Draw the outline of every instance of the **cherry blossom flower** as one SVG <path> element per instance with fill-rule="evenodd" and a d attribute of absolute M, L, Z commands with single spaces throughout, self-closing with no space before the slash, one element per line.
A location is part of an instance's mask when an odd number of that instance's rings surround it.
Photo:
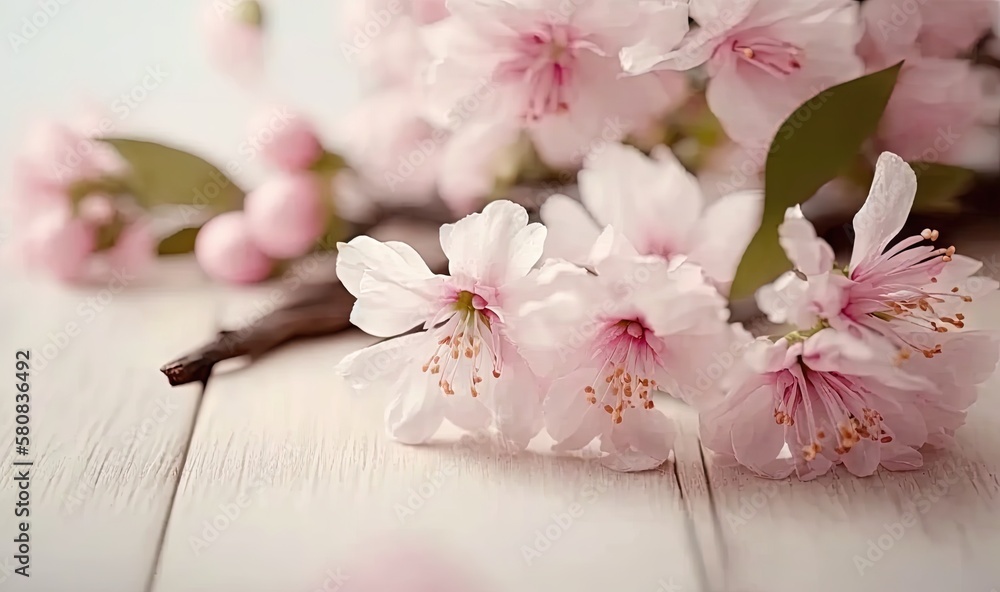
<path fill-rule="evenodd" d="M 1000 4 L 994 0 L 928 0 L 916 3 L 903 0 L 867 0 L 862 7 L 867 30 L 866 37 L 870 37 L 883 47 L 890 46 L 913 48 L 923 55 L 941 58 L 954 58 L 970 50 L 990 29 L 1000 10 Z"/>
<path fill-rule="evenodd" d="M 904 63 L 878 129 L 874 144 L 880 149 L 895 153 L 908 161 L 937 162 L 956 164 L 965 143 L 971 139 L 970 132 L 978 127 L 980 114 L 985 104 L 981 77 L 968 60 L 929 58 L 915 58 Z"/>
<path fill-rule="evenodd" d="M 922 410 L 925 400 L 944 400 L 936 386 L 924 377 L 910 374 L 886 361 L 888 343 L 880 340 L 862 340 L 832 329 L 823 329 L 811 335 L 795 333 L 774 343 L 763 337 L 752 345 L 746 355 L 745 379 L 718 406 L 701 414 L 701 438 L 704 445 L 725 460 L 743 465 L 762 476 L 783 479 L 794 472 L 803 481 L 825 474 L 833 465 L 841 464 L 855 476 L 869 476 L 881 466 L 889 470 L 911 470 L 922 466 L 922 455 L 917 450 L 928 441 L 928 429 Z"/>
<path fill-rule="evenodd" d="M 964 424 L 967 410 L 978 398 L 980 385 L 993 376 L 1000 358 L 1000 340 L 996 331 L 984 330 L 966 330 L 944 334 L 933 334 L 915 330 L 907 336 L 907 342 L 923 344 L 925 348 L 933 347 L 940 351 L 932 357 L 922 356 L 912 356 L 902 363 L 901 368 L 904 372 L 923 377 L 932 382 L 944 396 L 929 396 L 921 394 L 917 402 L 928 429 L 927 445 L 940 448 L 948 448 L 953 445 L 956 430 Z"/>
<path fill-rule="evenodd" d="M 697 179 L 687 172 L 667 147 L 660 146 L 655 149 L 650 159 L 634 148 L 617 144 L 603 147 L 590 156 L 578 177 L 582 204 L 565 196 L 553 196 L 542 205 L 541 215 L 549 231 L 546 246 L 546 255 L 565 259 L 581 265 L 593 264 L 593 247 L 602 227 L 609 224 L 626 239 L 631 250 L 641 255 L 654 255 L 669 259 L 680 256 L 700 265 L 724 292 L 732 280 L 743 253 L 759 226 L 763 205 L 762 191 L 750 191 L 734 193 L 707 204 Z"/>
<path fill-rule="evenodd" d="M 12 213 L 16 223 L 10 254 L 27 267 L 45 272 L 63 282 L 81 282 L 98 277 L 111 268 L 132 274 L 141 273 L 155 253 L 155 242 L 149 222 L 141 210 L 129 198 L 130 189 L 127 182 L 128 166 L 112 148 L 81 131 L 82 126 L 41 120 L 31 127 L 22 151 L 16 158 Z"/>
<path fill-rule="evenodd" d="M 861 36 L 857 3 L 852 0 L 813 0 L 790 2 L 786 0 L 691 0 L 691 16 L 700 26 L 688 33 L 679 45 L 669 36 L 647 35 L 639 43 L 621 52 L 622 65 L 628 73 L 639 74 L 656 69 L 688 70 L 707 63 L 710 78 L 706 96 L 710 107 L 732 139 L 746 145 L 769 145 L 783 121 L 803 103 L 828 88 L 863 74 L 863 65 L 854 50 Z"/>
<path fill-rule="evenodd" d="M 593 140 L 621 140 L 631 131 L 647 125 L 650 118 L 663 113 L 672 103 L 671 86 L 656 76 L 623 77 L 617 57 L 618 50 L 654 29 L 658 37 L 679 40 L 686 28 L 687 10 L 683 3 L 600 2 L 593 0 L 574 2 L 515 0 L 459 0 L 448 3 L 451 16 L 427 28 L 425 37 L 433 59 L 429 72 L 428 111 L 434 123 L 454 129 L 474 123 L 526 130 L 543 160 L 553 168 L 579 165 Z"/>
<path fill-rule="evenodd" d="M 906 222 L 916 194 L 916 176 L 910 166 L 894 154 L 885 153 L 879 158 L 869 197 L 854 219 L 855 242 L 850 263 L 845 269 L 835 268 L 833 252 L 796 208 L 790 209 L 779 231 L 780 241 L 787 255 L 805 280 L 789 274 L 758 292 L 758 303 L 775 323 L 790 320 L 800 327 L 811 327 L 818 321 L 859 336 L 868 331 L 885 337 L 898 347 L 901 360 L 917 352 L 930 358 L 941 352 L 942 344 L 915 342 L 909 337 L 915 331 L 940 334 L 965 328 L 963 305 L 978 297 L 997 290 L 997 282 L 984 278 L 970 278 L 983 266 L 980 262 L 956 254 L 954 247 L 939 248 L 926 244 L 937 239 L 939 232 L 928 229 L 887 248 Z"/>
<path fill-rule="evenodd" d="M 619 471 L 640 471 L 655 468 L 667 460 L 675 433 L 671 421 L 655 406 L 652 394 L 659 389 L 699 406 L 711 400 L 712 392 L 695 392 L 696 373 L 708 365 L 713 354 L 727 351 L 737 335 L 728 324 L 724 298 L 705 280 L 699 268 L 688 263 L 672 266 L 662 258 L 609 256 L 596 265 L 596 275 L 564 261 L 553 260 L 518 284 L 511 299 L 519 303 L 517 316 L 511 321 L 512 336 L 536 373 L 552 380 L 543 406 L 546 430 L 556 442 L 555 451 L 578 450 L 599 439 L 605 465 Z"/>
<path fill-rule="evenodd" d="M 449 136 L 448 132 L 434 127 L 422 117 L 418 91 L 408 86 L 396 86 L 378 92 L 366 98 L 341 121 L 338 135 L 343 141 L 343 153 L 379 201 L 395 203 L 424 203 L 434 195 L 441 162 Z"/>
<path fill-rule="evenodd" d="M 940 8 L 929 8 L 943 4 L 956 9 L 956 17 L 963 18 L 970 16 L 967 9 L 975 7 L 977 1 L 927 2 L 918 11 L 914 5 L 908 13 L 897 0 L 872 0 L 861 7 L 866 31 L 858 47 L 859 54 L 864 58 L 868 71 L 873 72 L 904 61 L 891 97 L 879 126 L 875 143 L 878 149 L 895 153 L 909 161 L 938 162 L 956 164 L 974 138 L 972 132 L 977 129 L 980 114 L 986 107 L 982 73 L 976 71 L 968 60 L 952 58 L 960 52 L 930 51 L 920 42 L 928 28 L 923 16 L 925 9 L 937 13 Z M 967 41 L 971 43 L 978 37 L 978 33 Z"/>
<path fill-rule="evenodd" d="M 382 243 L 364 235 L 340 246 L 337 270 L 343 285 L 357 298 L 350 321 L 369 334 L 381 337 L 399 336 L 420 325 L 424 330 L 383 342 L 346 357 L 337 368 L 358 391 L 379 391 L 387 388 L 399 394 L 386 411 L 389 435 L 404 443 L 419 444 L 431 438 L 445 418 L 462 429 L 477 431 L 493 425 L 508 447 L 522 450 L 541 427 L 539 384 L 507 336 L 509 313 L 506 302 L 508 284 L 526 275 L 540 258 L 546 229 L 539 224 L 528 224 L 527 211 L 510 201 L 497 201 L 453 224 L 441 226 L 441 245 L 449 260 L 449 276 L 435 275 L 411 247 L 396 242 Z"/>

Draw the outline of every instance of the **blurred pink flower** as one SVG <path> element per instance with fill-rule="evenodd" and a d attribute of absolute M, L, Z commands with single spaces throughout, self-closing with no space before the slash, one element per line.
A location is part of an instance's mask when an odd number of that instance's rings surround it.
<path fill-rule="evenodd" d="M 988 20 L 991 16 L 989 5 L 1000 6 L 996 0 L 929 0 L 918 5 L 897 0 L 870 0 L 861 6 L 865 33 L 858 47 L 859 54 L 864 58 L 868 71 L 876 71 L 905 60 L 892 96 L 879 127 L 876 142 L 878 149 L 896 153 L 906 160 L 957 164 L 970 143 L 974 142 L 980 116 L 986 108 L 985 81 L 968 60 L 954 58 L 967 49 L 988 29 Z"/>
<path fill-rule="evenodd" d="M 267 163 L 275 169 L 291 172 L 296 172 L 306 170 L 319 159 L 323 152 L 323 148 L 313 125 L 301 114 L 280 106 L 261 111 L 252 118 L 248 127 L 249 136 L 257 139 L 260 147 L 260 153 Z"/>
<path fill-rule="evenodd" d="M 23 238 L 21 249 L 22 262 L 31 267 L 37 267 L 63 282 L 75 282 L 85 279 L 89 270 L 88 263 L 96 247 L 96 230 L 84 220 L 72 217 L 67 209 L 54 209 L 36 216 Z"/>
<path fill-rule="evenodd" d="M 928 0 L 918 3 L 922 26 L 918 39 L 921 50 L 925 55 L 946 58 L 956 57 L 971 50 L 979 40 L 989 32 L 1000 13 L 1000 3 L 996 0 Z M 898 4 L 904 0 L 893 0 Z"/>
<path fill-rule="evenodd" d="M 861 35 L 857 3 L 853 0 L 699 0 L 691 4 L 691 16 L 700 26 L 688 33 L 678 46 L 672 35 L 647 35 L 637 44 L 621 52 L 622 64 L 629 73 L 638 74 L 657 69 L 688 70 L 707 63 L 710 80 L 707 90 L 708 104 L 732 139 L 751 146 L 770 144 L 782 122 L 803 103 L 828 88 L 863 74 L 863 64 L 854 52 Z"/>
<path fill-rule="evenodd" d="M 541 428 L 539 383 L 506 335 L 506 321 L 511 313 L 505 306 L 508 284 L 526 275 L 541 255 L 545 229 L 539 224 L 529 224 L 525 208 L 508 201 L 495 201 L 482 211 L 441 227 L 441 246 L 449 261 L 450 276 L 434 275 L 414 249 L 399 242 L 382 243 L 364 235 L 339 246 L 337 272 L 346 289 L 358 298 L 351 313 L 351 322 L 372 336 L 396 337 L 352 354 L 340 362 L 337 369 L 357 390 L 399 393 L 385 413 L 389 435 L 406 444 L 421 444 L 433 437 L 444 419 L 465 430 L 478 431 L 493 426 L 509 448 L 522 450 Z M 425 330 L 405 335 L 419 325 Z"/>
<path fill-rule="evenodd" d="M 261 251 L 253 241 L 243 212 L 235 211 L 221 214 L 208 221 L 198 234 L 195 245 L 195 253 L 198 263 L 209 276 L 217 280 L 238 284 L 256 283 L 267 278 L 273 269 L 274 262 Z"/>
<path fill-rule="evenodd" d="M 891 356 L 882 350 L 889 345 L 879 340 L 862 340 L 832 329 L 824 329 L 809 337 L 783 338 L 774 343 L 763 337 L 753 344 L 746 355 L 745 380 L 718 406 L 701 414 L 700 436 L 704 445 L 723 459 L 743 465 L 763 477 L 785 478 L 794 472 L 801 480 L 811 480 L 826 473 L 834 464 L 841 464 L 855 476 L 870 476 L 881 466 L 889 470 L 914 470 L 923 464 L 918 449 L 928 441 L 928 428 L 921 410 L 923 398 L 941 400 L 945 399 L 931 380 L 905 372 L 890 362 Z"/>
<path fill-rule="evenodd" d="M 578 176 L 582 203 L 560 195 L 549 198 L 541 208 L 541 217 L 549 229 L 546 255 L 585 265 L 594 263 L 593 249 L 602 227 L 609 225 L 622 235 L 632 250 L 638 254 L 659 256 L 667 259 L 682 258 L 697 263 L 725 294 L 746 248 L 759 226 L 763 208 L 763 194 L 759 191 L 732 193 L 708 205 L 697 181 L 665 146 L 656 147 L 651 159 L 629 145 L 610 144 L 593 153 Z"/>
<path fill-rule="evenodd" d="M 73 126 L 53 121 L 41 121 L 32 127 L 21 152 L 16 158 L 15 183 L 11 210 L 15 220 L 11 254 L 28 267 L 44 271 L 63 281 L 78 282 L 99 276 L 103 267 L 139 273 L 155 254 L 155 241 L 139 208 L 118 203 L 128 190 L 124 181 L 127 165 L 110 146 L 85 135 Z"/>
<path fill-rule="evenodd" d="M 673 100 L 657 76 L 624 77 L 616 55 L 623 46 L 634 41 L 655 21 L 659 36 L 679 39 L 686 27 L 686 8 L 681 4 L 623 3 L 608 4 L 590 0 L 580 3 L 561 3 L 557 0 L 532 1 L 528 0 L 458 0 L 447 4 L 453 15 L 426 28 L 426 40 L 433 59 L 429 73 L 428 108 L 433 123 L 456 130 L 472 123 L 526 129 L 543 161 L 558 168 L 577 166 L 595 142 L 615 142 L 647 123 L 650 118 L 663 113 Z"/>
<path fill-rule="evenodd" d="M 444 146 L 439 164 L 438 187 L 440 196 L 454 212 L 461 215 L 471 213 L 480 207 L 483 201 L 494 193 L 498 181 L 505 173 L 512 174 L 511 167 L 516 166 L 515 157 L 521 130 L 516 127 L 485 121 L 477 121 L 464 126 L 450 136 Z"/>
<path fill-rule="evenodd" d="M 444 0 L 349 0 L 345 5 L 345 32 L 340 47 L 342 54 L 362 75 L 365 85 L 377 89 L 400 84 L 410 86 L 420 84 L 428 61 L 428 54 L 421 37 L 421 26 L 437 22 L 448 15 Z"/>
<path fill-rule="evenodd" d="M 329 218 L 329 209 L 319 176 L 309 171 L 290 174 L 283 174 L 270 179 L 247 195 L 244 206 L 245 220 L 254 243 L 265 255 L 277 259 L 291 259 L 305 254 L 313 248 L 326 229 Z"/>
<path fill-rule="evenodd" d="M 699 406 L 708 402 L 713 394 L 694 392 L 695 373 L 711 362 L 711 355 L 729 350 L 733 337 L 728 324 L 725 299 L 704 279 L 701 270 L 689 264 L 673 266 L 661 258 L 608 256 L 595 266 L 596 274 L 566 262 L 552 260 L 517 285 L 511 297 L 517 312 L 509 321 L 512 337 L 536 373 L 552 381 L 543 405 L 546 430 L 556 442 L 555 451 L 582 449 L 598 438 L 606 466 L 621 471 L 641 471 L 655 468 L 667 460 L 674 437 L 673 423 L 654 405 L 652 394 L 660 390 Z"/>
<path fill-rule="evenodd" d="M 39 120 L 29 127 L 21 152 L 15 157 L 14 176 L 14 206 L 21 211 L 46 210 L 50 205 L 67 203 L 71 188 L 82 183 L 98 181 L 107 177 L 120 175 L 127 170 L 126 164 L 113 148 L 86 135 L 72 125 L 52 120 Z"/>
<path fill-rule="evenodd" d="M 234 5 L 227 2 L 212 1 L 205 5 L 202 18 L 203 33 L 209 57 L 217 68 L 241 82 L 247 84 L 255 82 L 261 73 L 263 66 L 264 40 L 261 4 L 255 0 L 241 0 Z"/>
<path fill-rule="evenodd" d="M 375 198 L 381 201 L 422 203 L 430 199 L 435 193 L 436 178 L 440 170 L 440 163 L 449 134 L 432 126 L 421 117 L 418 93 L 408 87 L 402 86 L 388 89 L 367 97 L 341 120 L 338 132 L 344 155 L 371 188 Z"/>
<path fill-rule="evenodd" d="M 971 130 L 977 127 L 981 109 L 984 104 L 981 79 L 968 60 L 916 57 L 905 62 L 879 127 L 875 142 L 879 149 L 895 153 L 908 161 L 954 163 L 955 157 Z"/>
<path fill-rule="evenodd" d="M 467 562 L 455 560 L 453 554 L 430 548 L 425 541 L 417 542 L 389 540 L 380 542 L 371 550 L 365 550 L 359 559 L 344 571 L 346 576 L 341 592 L 480 592 L 486 589 L 482 582 L 467 570 Z"/>

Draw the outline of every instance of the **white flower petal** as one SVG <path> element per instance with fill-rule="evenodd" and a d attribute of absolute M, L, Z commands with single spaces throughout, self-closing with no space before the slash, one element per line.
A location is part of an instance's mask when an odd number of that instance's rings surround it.
<path fill-rule="evenodd" d="M 347 290 L 356 297 L 359 295 L 362 278 L 365 272 L 374 269 L 397 279 L 410 279 L 431 278 L 433 274 L 418 253 L 406 243 L 392 241 L 383 243 L 368 236 L 358 236 L 349 242 L 338 244 L 337 275 Z"/>
<path fill-rule="evenodd" d="M 353 389 L 362 394 L 373 391 L 386 390 L 396 381 L 405 366 L 413 362 L 414 356 L 418 354 L 421 345 L 430 343 L 427 333 L 417 333 L 386 340 L 354 352 L 344 357 L 335 368 L 335 372 L 346 379 L 348 383 Z"/>
<path fill-rule="evenodd" d="M 685 170 L 669 149 L 662 147 L 654 151 L 654 158 L 650 159 L 633 147 L 617 144 L 602 147 L 588 157 L 585 168 L 579 175 L 581 200 L 599 223 L 611 226 L 620 233 L 641 253 L 659 255 L 686 253 L 703 206 L 703 197 L 697 180 Z"/>
<path fill-rule="evenodd" d="M 528 214 L 523 207 L 507 200 L 498 200 L 487 205 L 482 212 L 469 215 L 455 223 L 443 225 L 440 232 L 441 245 L 449 261 L 450 275 L 472 278 L 489 286 L 499 287 L 511 280 L 525 275 L 538 261 L 542 254 L 546 231 L 540 223 L 528 224 Z"/>
<path fill-rule="evenodd" d="M 400 375 L 396 387 L 400 389 L 399 394 L 388 407 L 385 415 L 387 432 L 393 438 L 405 444 L 422 444 L 434 436 L 443 421 L 445 412 L 445 402 L 437 383 L 437 376 L 422 372 L 418 364 L 407 366 L 407 371 Z"/>
<path fill-rule="evenodd" d="M 763 192 L 758 190 L 739 192 L 724 196 L 712 203 L 703 213 L 694 233 L 694 242 L 691 246 L 689 256 L 692 261 L 699 264 L 711 278 L 728 292 L 728 287 L 734 277 L 739 264 L 747 247 L 759 228 L 763 211 Z"/>
<path fill-rule="evenodd" d="M 805 218 L 798 205 L 786 211 L 785 220 L 779 227 L 779 242 L 791 261 L 798 270 L 809 276 L 819 275 L 828 273 L 832 270 L 835 258 L 832 248 L 823 239 L 818 237 L 812 223 Z"/>
<path fill-rule="evenodd" d="M 401 278 L 373 270 L 365 273 L 360 283 L 358 298 L 352 310 L 350 319 L 353 324 L 367 333 L 381 337 L 389 337 L 403 333 L 423 323 L 434 315 L 440 309 L 444 283 L 447 279 L 442 276 L 433 276 L 423 279 L 413 279 Z"/>
<path fill-rule="evenodd" d="M 881 255 L 893 237 L 898 234 L 907 220 L 914 201 L 917 189 L 917 183 L 914 171 L 902 158 L 887 152 L 881 155 L 876 166 L 875 176 L 866 202 L 854 218 L 855 243 L 850 264 L 851 271 Z"/>
<path fill-rule="evenodd" d="M 546 239 L 543 258 L 558 258 L 582 265 L 587 264 L 589 253 L 600 233 L 599 227 L 580 202 L 563 195 L 553 195 L 546 200 L 540 210 L 540 216 L 548 231 Z"/>

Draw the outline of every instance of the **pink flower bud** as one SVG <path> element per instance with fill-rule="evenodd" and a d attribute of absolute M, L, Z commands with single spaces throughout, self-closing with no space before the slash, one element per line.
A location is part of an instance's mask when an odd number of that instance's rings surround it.
<path fill-rule="evenodd" d="M 268 111 L 260 113 L 251 121 L 249 133 L 251 142 L 259 146 L 261 154 L 268 164 L 278 169 L 293 172 L 305 170 L 321 157 L 323 149 L 312 124 L 301 115 L 290 110 L 286 107 L 276 107 Z"/>
<path fill-rule="evenodd" d="M 227 282 L 241 284 L 254 283 L 267 278 L 273 267 L 273 261 L 263 254 L 253 242 L 243 212 L 226 212 L 208 221 L 197 236 L 195 247 L 195 255 L 203 270 L 214 279 Z"/>
<path fill-rule="evenodd" d="M 278 259 L 288 259 L 300 256 L 310 251 L 314 243 L 325 231 L 327 224 L 327 211 L 319 176 L 305 172 L 275 177 L 247 195 L 244 208 L 249 231 L 254 241 L 265 254 Z"/>
<path fill-rule="evenodd" d="M 260 75 L 263 63 L 263 14 L 260 4 L 254 0 L 245 0 L 233 6 L 218 2 L 209 3 L 205 11 L 202 24 L 209 57 L 217 68 L 244 83 L 249 84 L 256 80 Z"/>
<path fill-rule="evenodd" d="M 81 219 L 71 217 L 65 212 L 53 212 L 35 219 L 25 238 L 24 253 L 26 263 L 31 266 L 37 266 L 50 273 L 58 279 L 65 282 L 75 282 L 81 280 L 88 274 L 88 260 L 96 247 L 96 238 L 94 228 Z"/>

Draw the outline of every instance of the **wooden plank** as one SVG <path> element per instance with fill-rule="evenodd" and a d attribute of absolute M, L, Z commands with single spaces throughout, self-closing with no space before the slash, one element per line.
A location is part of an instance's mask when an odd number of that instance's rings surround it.
<path fill-rule="evenodd" d="M 349 573 L 354 548 L 382 537 L 414 538 L 424 544 L 440 547 L 494 584 L 494 590 L 611 589 L 680 591 L 699 589 L 695 556 L 672 469 L 638 475 L 615 474 L 585 460 L 552 456 L 543 441 L 519 457 L 496 456 L 487 446 L 445 431 L 434 445 L 410 448 L 391 441 L 384 434 L 383 413 L 390 394 L 366 398 L 351 394 L 332 368 L 343 356 L 373 340 L 359 333 L 289 347 L 251 366 L 216 375 L 210 380 L 173 510 L 154 588 L 155 592 L 300 590 L 333 589 L 336 573 Z M 244 300 L 235 308 L 251 312 L 258 304 Z"/>
<path fill-rule="evenodd" d="M 162 266 L 145 283 L 137 280 L 122 290 L 112 283 L 80 289 L 63 288 L 40 280 L 29 281 L 6 273 L 0 291 L 0 351 L 5 359 L 4 409 L 0 411 L 2 507 L 0 530 L 5 541 L 0 559 L 0 590 L 49 592 L 68 589 L 134 592 L 144 590 L 150 580 L 201 390 L 200 385 L 172 390 L 157 369 L 162 362 L 211 333 L 214 310 L 191 261 Z M 14 460 L 32 459 L 30 490 L 30 578 L 13 573 L 12 542 L 22 518 L 14 515 L 16 493 Z M 31 350 L 30 453 L 23 457 L 15 454 L 14 356 L 17 349 Z"/>

